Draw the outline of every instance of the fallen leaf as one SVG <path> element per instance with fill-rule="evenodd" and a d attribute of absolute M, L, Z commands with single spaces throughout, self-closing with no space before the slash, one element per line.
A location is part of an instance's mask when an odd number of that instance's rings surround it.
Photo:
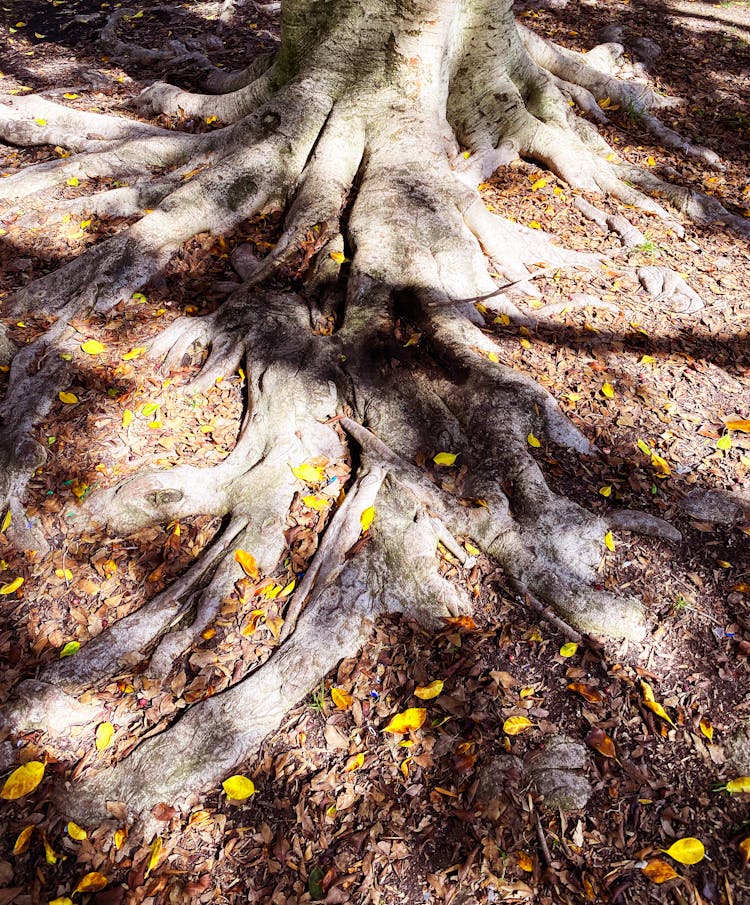
<path fill-rule="evenodd" d="M 58 399 L 65 404 L 74 404 L 79 401 L 77 396 L 73 393 L 62 391 L 58 392 Z"/>
<path fill-rule="evenodd" d="M 113 842 L 116 850 L 119 850 L 122 846 L 127 837 L 127 830 L 124 828 L 118 828 L 113 834 Z"/>
<path fill-rule="evenodd" d="M 110 745 L 115 732 L 113 724 L 108 721 L 104 721 L 97 726 L 95 740 L 95 744 L 98 751 L 103 751 Z"/>
<path fill-rule="evenodd" d="M 76 187 L 81 183 L 79 183 L 79 179 L 76 177 L 72 177 L 66 181 L 67 186 Z"/>
<path fill-rule="evenodd" d="M 362 531 L 366 532 L 371 526 L 375 516 L 375 507 L 373 506 L 368 507 L 361 513 L 360 520 Z"/>
<path fill-rule="evenodd" d="M 97 340 L 92 339 L 84 342 L 80 347 L 82 351 L 89 355 L 94 356 L 99 355 L 105 351 L 105 346 Z"/>
<path fill-rule="evenodd" d="M 21 587 L 24 583 L 24 579 L 21 576 L 17 577 L 11 582 L 0 587 L 0 595 L 9 595 L 13 593 Z"/>
<path fill-rule="evenodd" d="M 24 853 L 28 850 L 32 834 L 35 828 L 35 825 L 29 825 L 22 830 L 17 837 L 12 850 L 13 855 L 19 855 Z"/>
<path fill-rule="evenodd" d="M 394 716 L 382 731 L 398 734 L 405 734 L 410 731 L 419 729 L 424 724 L 428 711 L 424 708 L 408 708 L 408 709 Z"/>
<path fill-rule="evenodd" d="M 568 642 L 563 644 L 559 652 L 561 656 L 565 658 L 569 658 L 573 656 L 577 653 L 578 648 L 578 644 L 574 642 Z"/>
<path fill-rule="evenodd" d="M 324 475 L 324 468 L 304 463 L 296 467 L 291 467 L 291 470 L 295 477 L 308 484 L 314 484 L 322 482 Z"/>
<path fill-rule="evenodd" d="M 614 552 L 615 548 L 615 543 L 612 531 L 608 531 L 604 537 L 604 543 L 607 549 Z"/>
<path fill-rule="evenodd" d="M 16 800 L 34 791 L 43 779 L 45 768 L 44 762 L 36 761 L 29 761 L 12 772 L 5 782 L 0 793 L 0 798 L 8 800 Z"/>
<path fill-rule="evenodd" d="M 80 642 L 74 640 L 68 642 L 62 647 L 58 656 L 61 659 L 74 655 L 80 650 Z"/>
<path fill-rule="evenodd" d="M 616 750 L 612 739 L 607 735 L 605 731 L 598 727 L 593 727 L 586 737 L 587 744 L 603 756 L 609 758 L 616 758 Z"/>
<path fill-rule="evenodd" d="M 307 507 L 316 511 L 322 511 L 328 508 L 331 502 L 329 498 L 315 495 L 307 495 L 302 497 L 302 503 Z"/>
<path fill-rule="evenodd" d="M 644 875 L 655 884 L 660 884 L 679 876 L 669 864 L 661 859 L 654 859 L 647 864 L 643 869 Z"/>
<path fill-rule="evenodd" d="M 364 765 L 365 754 L 360 752 L 349 759 L 345 767 L 345 772 L 353 772 L 359 769 Z"/>
<path fill-rule="evenodd" d="M 134 415 L 132 411 L 128 409 L 124 409 L 122 417 L 122 427 L 126 429 L 133 421 Z"/>
<path fill-rule="evenodd" d="M 47 905 L 73 905 L 72 900 L 67 896 L 61 896 L 49 901 Z"/>
<path fill-rule="evenodd" d="M 5 533 L 10 526 L 12 519 L 12 514 L 9 508 L 6 513 L 0 526 L 0 533 Z"/>
<path fill-rule="evenodd" d="M 256 790 L 253 781 L 244 775 L 234 775 L 223 781 L 222 786 L 229 800 L 242 801 L 252 796 Z"/>
<path fill-rule="evenodd" d="M 160 836 L 157 836 L 151 843 L 149 856 L 146 867 L 145 877 L 148 877 L 150 873 L 158 864 L 163 848 L 163 842 Z"/>
<path fill-rule="evenodd" d="M 590 703 L 598 703 L 602 702 L 604 698 L 601 692 L 597 689 L 582 683 L 571 683 L 566 687 L 570 690 L 580 695 Z"/>
<path fill-rule="evenodd" d="M 41 832 L 43 845 L 45 854 L 45 859 L 48 864 L 53 865 L 57 863 L 58 859 L 57 855 L 47 839 L 46 833 L 42 830 Z"/>
<path fill-rule="evenodd" d="M 599 488 L 598 493 L 606 498 L 610 497 L 612 493 L 612 486 L 610 485 Z"/>
<path fill-rule="evenodd" d="M 716 441 L 716 447 L 723 451 L 728 451 L 732 446 L 732 441 L 731 436 L 728 432 L 727 434 L 725 434 Z"/>
<path fill-rule="evenodd" d="M 725 422 L 725 427 L 729 430 L 733 430 L 750 433 L 750 419 L 743 419 L 739 420 L 734 420 Z"/>
<path fill-rule="evenodd" d="M 673 721 L 669 716 L 664 708 L 659 702 L 653 701 L 643 701 L 644 705 L 658 716 L 670 724 L 673 728 L 677 728 Z"/>
<path fill-rule="evenodd" d="M 676 841 L 667 849 L 663 851 L 677 862 L 690 865 L 698 863 L 705 857 L 705 849 L 701 840 L 693 837 L 686 837 Z"/>
<path fill-rule="evenodd" d="M 81 841 L 87 838 L 87 831 L 71 820 L 66 827 L 68 835 L 73 839 L 77 841 Z"/>
<path fill-rule="evenodd" d="M 438 452 L 433 458 L 434 463 L 441 466 L 452 466 L 455 462 L 459 454 L 455 454 L 447 452 Z"/>
<path fill-rule="evenodd" d="M 235 552 L 235 559 L 240 565 L 247 576 L 254 580 L 259 579 L 259 573 L 255 558 L 249 552 L 242 549 L 237 549 Z"/>
<path fill-rule="evenodd" d="M 331 690 L 331 698 L 334 704 L 338 709 L 345 710 L 349 708 L 353 704 L 354 698 L 347 692 L 343 689 L 338 687 L 333 687 Z"/>
<path fill-rule="evenodd" d="M 740 853 L 742 857 L 743 867 L 746 867 L 750 861 L 750 835 L 740 842 L 738 846 Z"/>
<path fill-rule="evenodd" d="M 334 251 L 330 253 L 330 257 L 335 263 L 339 264 L 343 264 L 349 260 L 342 252 Z"/>
<path fill-rule="evenodd" d="M 699 722 L 699 727 L 702 734 L 711 742 L 713 741 L 714 729 L 708 718 L 702 717 Z"/>
<path fill-rule="evenodd" d="M 531 432 L 527 436 L 527 443 L 531 446 L 535 448 L 540 448 L 541 444 L 538 438 Z"/>
<path fill-rule="evenodd" d="M 602 394 L 607 398 L 613 398 L 615 395 L 615 391 L 613 387 L 609 382 L 606 382 L 602 385 L 601 390 Z"/>
<path fill-rule="evenodd" d="M 505 720 L 503 727 L 503 731 L 510 736 L 514 736 L 519 734 L 534 725 L 526 716 L 512 716 Z"/>
<path fill-rule="evenodd" d="M 122 355 L 122 360 L 127 361 L 133 360 L 139 357 L 147 351 L 146 347 L 135 347 Z"/>
<path fill-rule="evenodd" d="M 426 686 L 419 686 L 415 688 L 414 695 L 423 700 L 429 700 L 435 698 L 441 694 L 445 683 L 441 680 L 435 680 Z"/>
<path fill-rule="evenodd" d="M 71 570 L 66 568 L 65 569 L 59 568 L 55 570 L 55 575 L 60 578 L 63 578 L 67 581 L 73 581 L 73 574 Z"/>
<path fill-rule="evenodd" d="M 519 868 L 526 872 L 533 873 L 533 860 L 525 851 L 518 851 L 516 854 L 516 858 Z"/>
<path fill-rule="evenodd" d="M 750 793 L 750 776 L 741 776 L 726 783 L 726 790 L 732 794 Z"/>

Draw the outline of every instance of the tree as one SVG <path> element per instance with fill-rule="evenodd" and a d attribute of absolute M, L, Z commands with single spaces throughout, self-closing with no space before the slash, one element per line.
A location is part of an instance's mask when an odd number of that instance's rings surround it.
<path fill-rule="evenodd" d="M 608 102 L 627 109 L 635 125 L 711 165 L 720 164 L 714 153 L 686 142 L 651 112 L 671 103 L 639 82 L 619 80 L 606 69 L 619 49 L 607 44 L 581 55 L 543 40 L 514 21 L 510 0 L 372 0 L 284 0 L 281 51 L 229 76 L 211 76 L 217 95 L 195 95 L 166 84 L 156 84 L 139 99 L 143 110 L 218 117 L 226 126 L 201 136 L 75 110 L 33 97 L 9 98 L 0 111 L 0 135 L 14 144 L 58 144 L 74 153 L 62 160 L 40 164 L 0 182 L 0 197 L 7 202 L 102 176 L 131 182 L 84 197 L 80 208 L 139 220 L 16 294 L 12 311 L 49 316 L 51 325 L 43 337 L 16 351 L 3 337 L 2 353 L 12 362 L 8 392 L 0 410 L 3 426 L 1 492 L 9 536 L 20 546 L 40 548 L 44 542 L 24 518 L 23 491 L 45 452 L 32 433 L 67 383 L 77 339 L 70 319 L 88 312 L 107 313 L 143 287 L 186 240 L 202 231 L 220 233 L 265 210 L 286 209 L 282 239 L 214 315 L 177 321 L 153 343 L 150 355 L 168 371 L 197 343 L 210 351 L 191 389 L 201 391 L 243 366 L 248 380 L 248 408 L 236 447 L 220 466 L 206 471 L 188 466 L 138 474 L 92 496 L 79 519 L 120 535 L 201 512 L 225 517 L 225 527 L 210 549 L 168 590 L 88 643 L 75 659 L 60 661 L 20 687 L 4 718 L 13 733 L 36 728 L 58 733 L 96 718 L 96 709 L 74 693 L 141 657 L 151 675 L 162 677 L 208 626 L 241 577 L 272 574 L 285 550 L 285 516 L 300 487 L 320 484 L 323 463 L 351 452 L 357 474 L 286 609 L 278 652 L 232 688 L 193 706 L 165 732 L 142 743 L 126 760 L 78 784 L 66 807 L 84 819 L 101 812 L 106 799 L 123 800 L 134 818 L 161 801 L 179 804 L 229 775 L 338 660 L 356 653 L 378 615 L 403 611 L 429 626 L 472 613 L 469 596 L 437 573 L 436 548 L 440 542 L 463 564 L 471 562 L 461 538 L 499 562 L 520 594 L 578 639 L 580 632 L 638 639 L 645 630 L 640 602 L 595 588 L 595 572 L 607 531 L 615 525 L 675 539 L 672 527 L 644 513 L 619 512 L 607 522 L 550 489 L 532 451 L 544 439 L 588 456 L 596 451 L 539 384 L 498 364 L 478 306 L 527 330 L 541 322 L 511 299 L 533 293 L 534 265 L 597 269 L 599 257 L 565 250 L 543 233 L 493 216 L 475 189 L 480 180 L 519 157 L 541 163 L 576 188 L 613 196 L 664 218 L 671 218 L 655 194 L 701 221 L 719 220 L 747 234 L 750 226 L 712 200 L 622 162 L 581 113 L 600 119 Z M 306 286 L 297 293 L 272 289 L 273 277 L 286 263 L 313 250 Z M 437 464 L 466 466 L 452 490 L 434 483 L 417 464 L 426 450 L 443 453 Z M 640 276 L 660 295 L 680 294 L 688 305 L 700 302 L 676 274 L 655 267 Z M 631 242 L 633 227 L 582 202 L 583 212 Z M 400 319 L 412 325 L 421 343 L 405 349 L 394 333 Z"/>

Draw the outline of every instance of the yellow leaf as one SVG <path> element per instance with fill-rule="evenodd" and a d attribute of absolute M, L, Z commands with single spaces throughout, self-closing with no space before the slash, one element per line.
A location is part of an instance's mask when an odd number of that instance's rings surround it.
<path fill-rule="evenodd" d="M 605 382 L 601 387 L 601 391 L 604 396 L 608 398 L 613 398 L 615 395 L 615 390 L 609 382 Z"/>
<path fill-rule="evenodd" d="M 750 419 L 743 419 L 739 420 L 733 420 L 725 422 L 725 427 L 729 430 L 733 430 L 750 433 Z"/>
<path fill-rule="evenodd" d="M 647 165 L 651 167 L 655 166 L 656 164 L 655 158 L 653 156 L 649 156 L 646 161 Z"/>
<path fill-rule="evenodd" d="M 35 825 L 29 825 L 22 830 L 16 839 L 12 852 L 15 855 L 19 855 L 25 853 L 29 847 L 31 837 L 35 828 Z"/>
<path fill-rule="evenodd" d="M 6 513 L 0 526 L 0 533 L 4 533 L 9 527 L 11 523 L 12 519 L 12 514 L 10 508 Z"/>
<path fill-rule="evenodd" d="M 335 263 L 339 264 L 343 264 L 349 260 L 342 252 L 334 251 L 330 253 L 330 257 Z"/>
<path fill-rule="evenodd" d="M 307 495 L 302 497 L 302 501 L 305 506 L 316 511 L 322 511 L 328 508 L 330 504 L 330 500 L 325 497 L 314 495 Z"/>
<path fill-rule="evenodd" d="M 459 454 L 455 454 L 447 452 L 438 452 L 433 458 L 434 463 L 441 466 L 452 466 L 455 462 Z"/>
<path fill-rule="evenodd" d="M 133 412 L 128 409 L 124 409 L 122 417 L 122 425 L 125 429 L 132 423 L 134 416 Z"/>
<path fill-rule="evenodd" d="M 729 781 L 726 785 L 726 790 L 732 794 L 750 793 L 750 776 L 743 776 Z"/>
<path fill-rule="evenodd" d="M 283 598 L 290 595 L 293 591 L 296 585 L 296 580 L 293 580 L 286 585 L 279 593 L 279 597 Z"/>
<path fill-rule="evenodd" d="M 237 801 L 245 800 L 255 794 L 255 787 L 253 781 L 244 775 L 233 775 L 224 781 L 222 784 L 224 791 L 229 799 Z"/>
<path fill-rule="evenodd" d="M 472 556 L 479 556 L 481 552 L 479 548 L 468 542 L 464 543 L 464 547 L 467 553 Z"/>
<path fill-rule="evenodd" d="M 214 123 L 218 120 L 216 115 L 211 115 L 207 117 L 206 116 L 205 122 L 210 125 Z"/>
<path fill-rule="evenodd" d="M 678 875 L 670 865 L 661 859 L 654 859 L 647 864 L 643 869 L 644 875 L 655 884 L 660 884 L 677 877 Z"/>
<path fill-rule="evenodd" d="M 494 318 L 494 323 L 506 326 L 510 325 L 510 317 L 506 314 L 501 314 Z"/>
<path fill-rule="evenodd" d="M 649 683 L 644 680 L 641 680 L 642 698 L 644 702 L 655 701 L 654 693 Z"/>
<path fill-rule="evenodd" d="M 337 807 L 333 804 L 326 809 L 326 816 L 330 818 L 334 818 L 337 812 Z"/>
<path fill-rule="evenodd" d="M 65 404 L 74 404 L 78 402 L 78 397 L 74 394 L 69 392 L 61 391 L 58 394 L 58 399 Z"/>
<path fill-rule="evenodd" d="M 714 729 L 708 718 L 702 717 L 699 722 L 699 727 L 702 734 L 711 742 L 713 741 Z"/>
<path fill-rule="evenodd" d="M 320 483 L 324 477 L 324 468 L 304 463 L 299 466 L 291 468 L 293 474 L 300 480 L 308 484 L 313 484 Z"/>
<path fill-rule="evenodd" d="M 408 779 L 410 763 L 412 762 L 413 758 L 411 757 L 406 757 L 400 766 L 400 770 L 405 779 Z"/>
<path fill-rule="evenodd" d="M 716 441 L 716 447 L 721 450 L 725 451 L 729 450 L 732 446 L 732 441 L 731 436 L 728 432 L 727 434 L 725 434 Z"/>
<path fill-rule="evenodd" d="M 487 355 L 488 360 L 492 361 L 494 363 L 499 363 L 499 358 L 497 354 L 493 352 L 489 352 Z"/>
<path fill-rule="evenodd" d="M 118 828 L 113 835 L 113 842 L 116 850 L 119 850 L 122 846 L 127 837 L 127 830 L 124 828 Z"/>
<path fill-rule="evenodd" d="M 533 860 L 525 851 L 518 851 L 516 854 L 516 859 L 519 867 L 524 871 L 529 873 L 533 872 Z"/>
<path fill-rule="evenodd" d="M 541 445 L 541 443 L 537 437 L 531 431 L 527 436 L 527 443 L 531 446 L 538 449 Z"/>
<path fill-rule="evenodd" d="M 414 695 L 423 700 L 429 700 L 435 698 L 440 695 L 443 690 L 444 684 L 443 680 L 435 680 L 426 686 L 419 686 L 415 688 Z"/>
<path fill-rule="evenodd" d="M 362 531 L 365 532 L 369 529 L 373 522 L 375 515 L 375 507 L 373 506 L 368 507 L 361 513 L 360 520 Z"/>
<path fill-rule="evenodd" d="M 615 551 L 615 543 L 613 535 L 611 531 L 608 531 L 604 537 L 604 543 L 607 549 L 611 551 Z"/>
<path fill-rule="evenodd" d="M 578 648 L 578 644 L 574 642 L 568 642 L 561 646 L 559 653 L 562 657 L 567 658 L 574 656 L 577 652 Z"/>
<path fill-rule="evenodd" d="M 48 905 L 73 905 L 72 900 L 67 896 L 60 896 L 48 902 Z"/>
<path fill-rule="evenodd" d="M 13 593 L 17 590 L 22 586 L 24 582 L 23 578 L 19 576 L 11 582 L 0 587 L 0 595 L 8 595 Z"/>
<path fill-rule="evenodd" d="M 12 772 L 0 791 L 0 798 L 8 800 L 16 800 L 34 791 L 43 779 L 45 766 L 41 761 L 29 761 Z"/>
<path fill-rule="evenodd" d="M 63 95 L 64 98 L 69 99 L 76 99 L 80 96 L 76 93 L 68 92 Z"/>
<path fill-rule="evenodd" d="M 394 716 L 390 721 L 383 731 L 398 734 L 405 734 L 410 731 L 419 729 L 424 724 L 427 714 L 426 708 L 409 708 L 408 709 Z"/>
<path fill-rule="evenodd" d="M 641 359 L 639 363 L 643 365 L 652 364 L 655 362 L 655 358 L 649 355 L 644 354 Z"/>
<path fill-rule="evenodd" d="M 510 736 L 514 736 L 519 734 L 534 725 L 526 716 L 512 716 L 505 720 L 503 727 L 503 731 Z"/>
<path fill-rule="evenodd" d="M 153 868 L 157 866 L 163 847 L 163 841 L 158 835 L 151 844 L 149 856 L 146 868 L 145 876 L 148 877 Z"/>
<path fill-rule="evenodd" d="M 607 96 L 597 101 L 600 108 L 605 109 L 609 108 L 611 105 L 611 100 L 609 96 Z"/>
<path fill-rule="evenodd" d="M 40 118 L 35 118 L 35 123 L 41 126 L 43 126 L 47 125 L 47 123 L 46 119 Z"/>
<path fill-rule="evenodd" d="M 531 348 L 531 344 L 529 340 L 525 338 L 521 338 L 519 341 L 520 345 L 526 350 L 530 350 Z"/>
<path fill-rule="evenodd" d="M 548 181 L 542 177 L 534 182 L 531 187 L 534 192 L 546 186 Z"/>
<path fill-rule="evenodd" d="M 63 578 L 67 581 L 73 581 L 73 574 L 71 570 L 66 568 L 65 569 L 59 568 L 55 570 L 55 575 L 60 578 Z"/>
<path fill-rule="evenodd" d="M 537 221 L 533 220 L 529 222 L 529 226 L 530 228 L 540 230 L 541 228 L 541 224 Z"/>
<path fill-rule="evenodd" d="M 637 442 L 637 445 L 640 451 L 647 455 L 651 456 L 651 449 L 643 440 L 639 439 Z"/>
<path fill-rule="evenodd" d="M 235 550 L 235 560 L 239 563 L 245 574 L 254 580 L 259 579 L 259 573 L 255 558 L 249 552 L 242 549 Z"/>
<path fill-rule="evenodd" d="M 76 187 L 80 184 L 78 178 L 76 177 L 71 177 L 71 178 L 67 180 L 67 185 L 72 187 Z"/>
<path fill-rule="evenodd" d="M 53 865 L 57 863 L 58 858 L 54 850 L 48 841 L 46 834 L 42 830 L 42 840 L 45 853 L 45 859 L 47 863 Z"/>
<path fill-rule="evenodd" d="M 747 837 L 739 843 L 738 847 L 742 858 L 743 866 L 746 867 L 750 861 L 750 837 Z"/>
<path fill-rule="evenodd" d="M 336 687 L 331 688 L 331 697 L 334 704 L 338 709 L 345 710 L 351 706 L 354 700 L 352 696 L 342 688 Z"/>
<path fill-rule="evenodd" d="M 81 841 L 87 838 L 87 831 L 71 820 L 67 825 L 67 831 L 69 836 L 76 841 Z"/>
<path fill-rule="evenodd" d="M 106 749 L 110 745 L 115 732 L 113 724 L 108 721 L 104 721 L 97 726 L 96 733 L 95 742 L 97 750 L 102 751 Z"/>
<path fill-rule="evenodd" d="M 140 357 L 143 353 L 147 351 L 146 347 L 135 347 L 122 355 L 122 360 L 129 361 Z"/>
<path fill-rule="evenodd" d="M 651 457 L 651 463 L 662 475 L 669 476 L 671 473 L 671 469 L 666 460 L 654 452 L 652 450 Z"/>
<path fill-rule="evenodd" d="M 644 705 L 658 716 L 663 719 L 676 729 L 676 727 L 674 723 L 667 713 L 663 706 L 659 702 L 653 701 L 643 701 Z"/>
<path fill-rule="evenodd" d="M 60 651 L 59 656 L 60 659 L 75 655 L 80 649 L 80 642 L 74 640 L 66 643 Z"/>
<path fill-rule="evenodd" d="M 348 761 L 345 767 L 345 772 L 353 772 L 361 768 L 363 765 L 365 757 L 364 753 L 360 753 L 351 757 Z"/>
<path fill-rule="evenodd" d="M 705 853 L 705 849 L 703 843 L 699 839 L 692 837 L 686 837 L 676 841 L 667 849 L 663 851 L 676 861 L 680 863 L 690 865 L 698 863 L 703 860 Z"/>
<path fill-rule="evenodd" d="M 606 485 L 608 486 L 601 487 L 598 492 L 601 495 L 606 498 L 610 497 L 612 492 L 612 485 Z"/>

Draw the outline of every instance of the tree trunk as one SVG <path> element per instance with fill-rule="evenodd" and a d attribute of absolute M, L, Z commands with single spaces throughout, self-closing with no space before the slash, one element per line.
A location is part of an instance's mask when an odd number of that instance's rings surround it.
<path fill-rule="evenodd" d="M 671 216 L 646 193 L 657 187 L 653 176 L 625 166 L 569 102 L 592 112 L 604 95 L 633 105 L 646 127 L 669 133 L 649 111 L 664 102 L 639 84 L 620 81 L 568 50 L 544 43 L 514 23 L 511 0 L 284 0 L 280 54 L 222 80 L 224 95 L 195 95 L 158 83 L 140 97 L 142 109 L 218 116 L 227 126 L 198 137 L 45 104 L 45 126 L 28 98 L 14 98 L 0 109 L 0 133 L 7 141 L 66 144 L 80 153 L 0 182 L 0 199 L 11 200 L 98 175 L 130 177 L 130 186 L 90 196 L 87 208 L 140 217 L 136 223 L 16 294 L 13 308 L 57 318 L 47 334 L 15 355 L 2 417 L 2 494 L 12 515 L 10 533 L 20 545 L 41 547 L 24 517 L 23 496 L 28 479 L 45 455 L 33 432 L 69 378 L 62 354 L 78 349 L 67 321 L 85 311 L 107 312 L 145 284 L 185 240 L 201 231 L 221 232 L 262 211 L 286 209 L 284 232 L 276 247 L 214 315 L 177 320 L 154 344 L 150 353 L 167 368 L 179 365 L 192 345 L 206 346 L 210 354 L 190 389 L 203 390 L 243 366 L 248 378 L 248 407 L 236 448 L 219 467 L 139 473 L 91 497 L 75 527 L 124 534 L 202 512 L 227 517 L 213 545 L 171 588 L 87 644 L 76 658 L 51 664 L 36 681 L 22 684 L 4 716 L 9 731 L 64 736 L 70 724 L 94 723 L 100 712 L 76 697 L 142 659 L 148 674 L 165 681 L 244 576 L 235 551 L 250 551 L 262 576 L 272 575 L 284 553 L 286 515 L 303 484 L 291 467 L 353 456 L 357 471 L 287 609 L 278 649 L 235 686 L 190 708 L 165 732 L 140 744 L 126 760 L 76 784 L 65 806 L 79 819 L 94 819 L 109 798 L 124 801 L 134 818 L 161 801 L 183 806 L 248 760 L 289 709 L 344 657 L 355 655 L 379 615 L 403 611 L 428 626 L 473 611 L 467 591 L 438 574 L 438 543 L 467 568 L 466 540 L 500 563 L 515 589 L 571 633 L 586 632 L 638 639 L 646 628 L 641 603 L 596 588 L 596 573 L 609 523 L 549 490 L 533 446 L 552 442 L 591 456 L 596 450 L 536 382 L 497 363 L 493 342 L 480 328 L 486 314 L 531 330 L 541 321 L 514 300 L 533 293 L 534 267 L 599 269 L 597 256 L 569 252 L 544 234 L 489 214 L 475 188 L 482 179 L 520 157 L 545 165 L 578 188 L 610 194 L 662 216 Z M 299 255 L 313 234 L 316 248 L 303 292 L 268 289 L 280 267 Z M 670 200 L 699 215 L 738 220 L 675 186 L 657 185 Z M 442 450 L 457 456 L 456 478 L 442 485 L 417 463 Z M 658 519 L 646 517 L 628 523 L 671 540 L 680 536 Z M 420 342 L 407 348 L 396 338 L 396 322 L 410 322 Z M 362 518 L 373 506 L 376 518 L 364 534 Z M 683 142 L 685 152 L 711 156 Z"/>

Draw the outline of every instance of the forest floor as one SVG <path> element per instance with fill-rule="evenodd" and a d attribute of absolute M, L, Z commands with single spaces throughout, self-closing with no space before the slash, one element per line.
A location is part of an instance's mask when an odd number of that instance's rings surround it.
<path fill-rule="evenodd" d="M 118 815 L 76 841 L 46 793 L 71 765 L 47 748 L 47 779 L 34 795 L 5 805 L 0 831 L 0 905 L 31 905 L 70 895 L 83 875 L 96 871 L 107 879 L 104 891 L 72 897 L 99 903 L 403 903 L 750 903 L 750 876 L 738 844 L 750 835 L 750 797 L 717 790 L 728 778 L 721 740 L 750 715 L 750 526 L 722 527 L 686 518 L 677 505 L 686 492 L 701 486 L 750 494 L 750 433 L 725 428 L 727 421 L 750 418 L 750 253 L 746 243 L 721 228 L 686 225 L 684 240 L 652 218 L 614 202 L 597 203 L 625 215 L 648 237 L 629 257 L 628 264 L 665 264 L 682 273 L 706 304 L 698 314 L 681 314 L 655 302 L 615 267 L 594 277 L 560 271 L 539 282 L 539 306 L 563 303 L 577 292 L 594 292 L 613 307 L 563 311 L 560 329 L 529 333 L 487 318 L 500 360 L 534 376 L 604 453 L 588 460 L 541 445 L 538 458 L 554 487 L 593 511 L 618 506 L 644 509 L 674 522 L 684 534 L 680 545 L 618 533 L 601 564 L 601 584 L 642 598 L 653 628 L 644 644 L 606 644 L 602 660 L 589 652 L 560 653 L 566 638 L 515 599 L 492 562 L 482 556 L 469 575 L 443 550 L 442 570 L 472 588 L 478 614 L 431 636 L 400 620 L 383 621 L 359 657 L 343 663 L 265 742 L 261 758 L 244 766 L 258 791 L 238 805 L 217 790 L 185 819 L 164 802 L 158 838 L 122 837 Z M 71 643 L 86 641 L 163 589 L 210 542 L 219 522 L 203 517 L 127 538 L 72 535 L 67 520 L 90 494 L 143 467 L 181 463 L 214 465 L 233 447 L 243 406 L 242 373 L 202 395 L 181 394 L 195 363 L 172 375 L 158 374 L 142 353 L 156 333 L 180 315 L 209 313 L 226 297 L 222 282 L 237 280 L 228 255 L 241 242 L 263 255 L 278 237 L 280 220 L 268 216 L 225 237 L 197 236 L 131 304 L 75 326 L 105 350 L 78 362 L 73 403 L 59 402 L 38 431 L 51 456 L 28 490 L 28 515 L 40 519 L 53 549 L 47 556 L 0 546 L 0 586 L 25 579 L 0 605 L 0 700 Z M 654 145 L 615 109 L 604 131 L 623 157 L 716 195 L 730 210 L 750 216 L 750 3 L 593 0 L 550 10 L 535 6 L 519 11 L 527 25 L 576 50 L 591 48 L 601 27 L 620 22 L 663 46 L 650 75 L 660 90 L 688 99 L 672 118 L 689 137 L 718 151 L 728 166 L 718 173 Z M 282 589 L 303 570 L 326 523 L 326 512 L 306 507 L 299 497 L 289 515 L 289 554 L 278 574 L 224 604 L 219 620 L 163 683 L 132 675 L 90 692 L 116 730 L 106 749 L 97 751 L 91 727 L 72 740 L 76 775 L 123 756 L 146 732 L 165 726 L 178 709 L 230 685 L 276 644 Z M 118 112 L 160 72 L 123 70 L 96 47 L 106 5 L 88 0 L 5 2 L 0 18 L 4 44 L 0 93 L 39 91 L 84 110 Z M 512 794 L 495 815 L 483 813 L 474 796 L 482 766 L 496 753 L 528 754 L 561 732 L 590 743 L 593 798 L 580 813 L 549 812 L 528 791 Z M 0 299 L 123 226 L 124 222 L 86 217 L 55 220 L 32 201 L 0 220 Z M 507 167 L 481 187 L 487 205 L 503 215 L 553 233 L 568 247 L 618 254 L 618 243 L 596 233 L 573 205 L 575 193 L 552 175 L 530 166 Z M 122 35 L 147 47 L 161 47 L 167 39 L 216 32 L 218 3 L 143 10 L 121 24 Z M 211 60 L 232 69 L 276 45 L 276 20 L 243 11 Z M 436 680 L 444 682 L 442 694 L 427 702 L 429 721 L 408 739 L 382 732 L 392 715 L 418 703 L 412 691 Z M 49 147 L 23 150 L 0 146 L 0 177 L 60 153 Z M 684 836 L 701 838 L 708 856 L 691 867 L 660 853 Z M 4 318 L 11 339 L 23 345 L 45 327 L 33 319 Z M 669 862 L 677 876 L 660 885 L 647 878 L 642 866 L 656 859 Z M 671 723 L 643 705 L 641 679 L 648 681 Z M 348 462 L 329 466 L 331 498 L 348 478 Z M 515 737 L 502 732 L 509 716 L 527 716 L 533 726 Z M 439 469 L 426 449 L 423 465 L 448 487 L 456 469 Z M 28 738 L 22 758 L 40 756 L 43 738 Z M 11 854 L 20 832 L 34 825 L 26 850 Z M 211 121 L 179 124 L 195 131 L 218 127 Z M 617 757 L 605 756 L 602 734 L 611 738 Z M 669 464 L 655 467 L 645 445 Z"/>

